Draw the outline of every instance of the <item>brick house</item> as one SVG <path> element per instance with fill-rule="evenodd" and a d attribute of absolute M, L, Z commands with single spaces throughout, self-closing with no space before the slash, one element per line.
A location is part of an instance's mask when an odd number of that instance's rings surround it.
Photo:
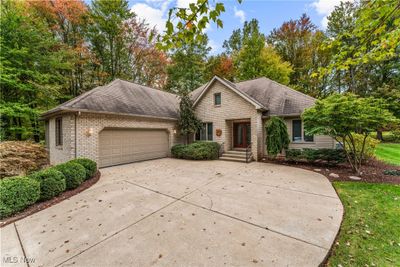
<path fill-rule="evenodd" d="M 94 160 L 102 167 L 170 156 L 170 147 L 175 144 L 183 143 L 184 139 L 179 133 L 177 122 L 179 115 L 179 96 L 118 79 L 107 85 L 98 87 L 46 112 L 42 116 L 46 123 L 46 143 L 50 153 L 50 162 L 54 164 L 67 161 L 77 157 L 86 157 Z M 266 78 L 261 78 L 237 83 L 233 83 L 215 76 L 206 84 L 191 92 L 196 114 L 203 123 L 201 130 L 193 136 L 193 139 L 215 141 L 222 144 L 225 158 L 239 159 L 245 150 L 255 160 L 261 159 L 266 153 L 264 125 L 270 116 L 279 116 L 285 119 L 291 141 L 290 148 L 334 148 L 334 140 L 327 136 L 305 136 L 300 116 L 304 109 L 313 105 L 315 99 Z"/>

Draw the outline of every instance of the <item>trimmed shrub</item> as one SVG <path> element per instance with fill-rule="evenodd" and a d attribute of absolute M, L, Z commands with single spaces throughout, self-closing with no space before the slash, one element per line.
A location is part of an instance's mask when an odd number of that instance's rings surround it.
<path fill-rule="evenodd" d="M 77 163 L 81 165 L 85 168 L 86 172 L 86 179 L 88 179 L 92 177 L 96 174 L 97 169 L 97 165 L 95 161 L 85 158 L 79 158 L 75 159 L 68 162 Z"/>
<path fill-rule="evenodd" d="M 66 162 L 68 163 L 61 164 L 54 167 L 55 169 L 59 171 L 64 175 L 66 183 L 66 189 L 73 189 L 78 187 L 86 178 L 86 171 L 84 167 L 80 164 L 72 162 Z"/>
<path fill-rule="evenodd" d="M 287 160 L 297 162 L 306 161 L 312 163 L 319 162 L 323 162 L 331 165 L 335 165 L 343 162 L 347 159 L 344 151 L 340 149 L 326 149 L 328 148 L 320 149 L 315 149 L 305 148 L 303 149 L 288 149 L 285 151 Z"/>
<path fill-rule="evenodd" d="M 188 145 L 176 145 L 172 147 L 171 152 L 173 157 L 182 159 L 199 160 L 213 160 L 218 158 L 218 156 L 220 145 L 216 142 L 198 141 Z"/>
<path fill-rule="evenodd" d="M 286 149 L 285 152 L 286 159 L 290 161 L 297 161 L 301 159 L 302 154 L 302 150 L 300 149 Z"/>
<path fill-rule="evenodd" d="M 40 196 L 40 184 L 38 181 L 24 177 L 16 176 L 18 177 L 13 177 L 7 178 L 0 180 L 0 218 L 2 219 L 24 209 L 38 200 Z"/>
<path fill-rule="evenodd" d="M 178 145 L 174 145 L 171 149 L 171 153 L 173 157 L 178 158 L 185 158 L 186 147 L 188 146 L 181 144 L 176 144 Z"/>
<path fill-rule="evenodd" d="M 66 183 L 64 175 L 59 171 L 54 168 L 51 168 L 44 170 L 30 174 L 30 178 L 34 179 L 40 182 L 40 200 L 47 200 L 52 198 L 58 195 L 62 192 L 66 190 Z"/>

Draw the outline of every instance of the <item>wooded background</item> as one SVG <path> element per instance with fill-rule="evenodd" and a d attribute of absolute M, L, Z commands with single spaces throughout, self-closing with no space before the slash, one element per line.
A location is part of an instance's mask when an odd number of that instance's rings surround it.
<path fill-rule="evenodd" d="M 360 1 L 360 3 L 343 3 L 336 7 L 328 18 L 328 28 L 324 31 L 315 26 L 306 13 L 297 19 L 289 20 L 269 33 L 262 33 L 257 20 L 245 21 L 243 28 L 234 31 L 229 39 L 224 42 L 224 53 L 211 55 L 206 34 L 175 47 L 170 44 L 167 49 L 157 43 L 161 36 L 164 40 L 174 36 L 171 32 L 159 33 L 130 11 L 127 0 L 93 0 L 89 6 L 82 1 L 56 0 L 30 1 L 1 1 L 0 35 L 0 74 L 1 97 L 0 103 L 1 123 L 0 140 L 33 140 L 39 143 L 43 138 L 43 126 L 39 119 L 41 113 L 80 94 L 118 78 L 183 95 L 205 83 L 214 75 L 236 82 L 265 76 L 316 98 L 324 98 L 335 92 L 341 93 L 350 92 L 363 97 L 373 96 L 384 100 L 384 104 L 396 117 L 400 118 L 400 2 L 391 0 Z"/>

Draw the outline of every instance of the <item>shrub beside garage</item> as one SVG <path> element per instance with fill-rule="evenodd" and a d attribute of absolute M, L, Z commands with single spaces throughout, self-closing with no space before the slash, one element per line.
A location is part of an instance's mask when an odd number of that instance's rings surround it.
<path fill-rule="evenodd" d="M 85 179 L 93 177 L 97 171 L 97 165 L 93 160 L 81 158 L 57 165 L 41 171 L 35 172 L 28 176 L 20 176 L 5 178 L 0 180 L 0 219 L 8 217 L 24 209 L 38 201 L 43 201 L 51 199 L 57 196 L 66 190 L 77 188 Z"/>
<path fill-rule="evenodd" d="M 40 196 L 40 182 L 27 177 L 17 176 L 0 180 L 0 218 L 4 218 L 24 209 L 39 200 Z"/>
<path fill-rule="evenodd" d="M 97 165 L 95 161 L 85 158 L 79 158 L 69 161 L 71 163 L 77 163 L 81 165 L 85 168 L 86 172 L 86 179 L 88 179 L 94 176 L 97 170 Z"/>
<path fill-rule="evenodd" d="M 179 144 L 172 147 L 171 152 L 172 156 L 176 158 L 182 159 L 197 160 L 213 160 L 218 158 L 220 146 L 217 142 L 202 141 L 199 141 L 186 145 Z"/>
<path fill-rule="evenodd" d="M 57 170 L 62 173 L 65 179 L 66 185 L 66 189 L 68 190 L 77 188 L 86 178 L 86 169 L 81 165 L 77 163 L 73 162 L 66 162 L 68 163 L 61 164 L 54 167 Z"/>
<path fill-rule="evenodd" d="M 35 180 L 40 183 L 40 200 L 48 200 L 58 195 L 62 192 L 66 190 L 66 183 L 64 175 L 59 171 L 54 168 L 51 168 L 36 172 L 28 177 Z"/>

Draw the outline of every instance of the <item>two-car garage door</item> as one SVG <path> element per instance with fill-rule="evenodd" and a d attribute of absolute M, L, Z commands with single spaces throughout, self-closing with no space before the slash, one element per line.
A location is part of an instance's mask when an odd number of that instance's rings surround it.
<path fill-rule="evenodd" d="M 168 155 L 169 147 L 168 134 L 166 130 L 134 129 L 107 129 L 100 132 L 99 139 L 99 163 L 100 167 L 104 167 L 109 166 L 128 163 L 145 160 L 165 157 Z"/>

